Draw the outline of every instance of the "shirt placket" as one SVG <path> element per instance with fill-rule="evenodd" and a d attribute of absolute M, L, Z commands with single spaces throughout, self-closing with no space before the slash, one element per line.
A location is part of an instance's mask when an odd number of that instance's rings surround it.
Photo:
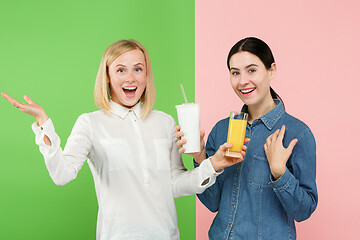
<path fill-rule="evenodd" d="M 238 207 L 240 195 L 241 177 L 242 175 L 243 163 L 239 163 L 236 167 L 234 177 L 234 184 L 232 185 L 233 189 L 232 190 L 231 201 L 231 205 L 229 209 L 230 213 L 230 216 L 227 228 L 225 232 L 225 239 L 232 239 L 233 234 L 232 230 L 235 222 L 236 220 L 236 214 L 238 210 Z M 246 131 L 246 136 L 248 137 L 251 133 L 251 128 L 247 124 Z"/>
<path fill-rule="evenodd" d="M 234 226 L 236 219 L 236 214 L 238 210 L 238 206 L 239 202 L 240 194 L 241 178 L 243 166 L 243 163 L 239 163 L 236 167 L 234 177 L 234 181 L 231 200 L 230 215 L 231 216 L 229 220 L 228 227 L 227 226 L 228 231 L 226 231 L 225 236 L 226 239 L 232 239 Z"/>
<path fill-rule="evenodd" d="M 240 190 L 241 186 L 242 174 L 244 163 L 243 161 L 236 166 L 234 180 L 234 188 L 232 192 L 232 202 L 231 200 L 232 207 L 231 212 L 232 210 L 231 216 L 232 214 L 231 222 L 229 222 L 229 226 L 228 227 L 229 231 L 228 233 L 229 239 L 233 239 L 234 234 L 232 230 L 233 230 L 232 226 L 235 224 L 237 225 L 242 223 L 236 220 L 237 217 L 236 214 L 238 210 L 239 201 L 240 197 Z M 247 124 L 246 129 L 246 138 L 251 138 L 252 128 L 254 126 Z"/>
<path fill-rule="evenodd" d="M 135 130 L 135 133 L 139 142 L 139 147 L 138 149 L 140 157 L 142 171 L 143 173 L 145 186 L 149 186 L 149 172 L 147 162 L 147 155 L 145 149 L 145 144 L 140 128 L 139 123 L 140 125 L 140 120 L 138 119 L 137 118 L 132 110 L 129 110 L 131 119 L 131 121 Z"/>

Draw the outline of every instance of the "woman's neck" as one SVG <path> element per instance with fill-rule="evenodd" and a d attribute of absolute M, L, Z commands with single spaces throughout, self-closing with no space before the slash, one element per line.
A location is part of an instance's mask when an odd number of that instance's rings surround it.
<path fill-rule="evenodd" d="M 248 106 L 248 110 L 249 116 L 248 122 L 251 124 L 255 118 L 256 119 L 259 118 L 264 115 L 271 110 L 276 106 L 276 104 L 270 94 L 270 96 L 263 100 L 262 102 L 255 105 L 252 105 Z"/>

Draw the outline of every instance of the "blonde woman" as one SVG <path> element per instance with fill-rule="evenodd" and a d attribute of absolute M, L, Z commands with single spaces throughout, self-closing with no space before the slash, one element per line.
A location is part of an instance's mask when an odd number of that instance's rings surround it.
<path fill-rule="evenodd" d="M 197 193 L 201 193 L 215 182 L 216 177 L 219 173 L 214 170 L 213 164 L 222 168 L 224 163 L 213 163 L 207 160 L 203 161 L 199 168 L 189 171 L 184 167 L 175 139 L 176 127 L 174 119 L 165 113 L 152 109 L 155 99 L 155 91 L 149 55 L 144 47 L 138 42 L 134 40 L 120 40 L 109 46 L 103 54 L 95 84 L 95 102 L 101 110 L 83 114 L 78 118 L 63 151 L 60 146 L 60 140 L 55 131 L 53 123 L 41 106 L 33 101 L 28 96 L 24 97 L 28 104 L 20 103 L 6 94 L 2 93 L 5 98 L 20 110 L 35 117 L 36 121 L 32 126 L 40 150 L 44 157 L 47 168 L 52 179 L 58 185 L 64 185 L 76 178 L 77 174 L 86 160 L 93 174 L 99 207 L 97 223 L 97 239 L 180 239 L 177 223 L 177 218 L 174 198 Z M 222 156 L 222 149 L 217 153 Z"/>

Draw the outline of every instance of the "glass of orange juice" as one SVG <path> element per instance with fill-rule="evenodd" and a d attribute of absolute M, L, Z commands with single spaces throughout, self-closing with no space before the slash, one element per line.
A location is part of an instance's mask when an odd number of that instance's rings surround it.
<path fill-rule="evenodd" d="M 240 157 L 241 155 L 242 147 L 244 143 L 245 136 L 248 117 L 247 113 L 240 112 L 236 112 L 232 111 L 230 114 L 228 131 L 227 142 L 232 144 L 233 146 L 226 151 L 225 155 L 229 157 Z"/>

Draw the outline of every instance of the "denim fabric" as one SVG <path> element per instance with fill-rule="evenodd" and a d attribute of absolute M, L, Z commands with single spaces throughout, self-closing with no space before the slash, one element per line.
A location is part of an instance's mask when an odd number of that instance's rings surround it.
<path fill-rule="evenodd" d="M 226 239 L 246 240 L 274 239 L 281 240 L 296 239 L 296 232 L 294 220 L 299 222 L 308 219 L 317 206 L 318 199 L 316 183 L 316 149 L 314 136 L 309 128 L 299 120 L 286 113 L 282 104 L 279 100 L 275 99 L 276 107 L 252 123 L 247 125 L 246 137 L 251 138 L 243 161 L 233 166 L 224 169 L 223 173 L 217 177 L 216 183 L 198 196 L 202 203 L 212 212 L 218 212 L 209 231 L 209 239 L 215 240 Z M 264 149 L 264 145 L 268 136 L 283 126 L 287 126 L 283 143 L 286 148 L 292 139 L 297 137 L 298 141 L 287 163 L 287 170 L 278 180 L 273 181 Z M 206 151 L 208 156 L 212 156 L 227 139 L 228 125 L 229 119 L 227 118 L 218 122 L 212 130 L 207 140 Z M 245 105 L 241 111 L 248 111 Z"/>

